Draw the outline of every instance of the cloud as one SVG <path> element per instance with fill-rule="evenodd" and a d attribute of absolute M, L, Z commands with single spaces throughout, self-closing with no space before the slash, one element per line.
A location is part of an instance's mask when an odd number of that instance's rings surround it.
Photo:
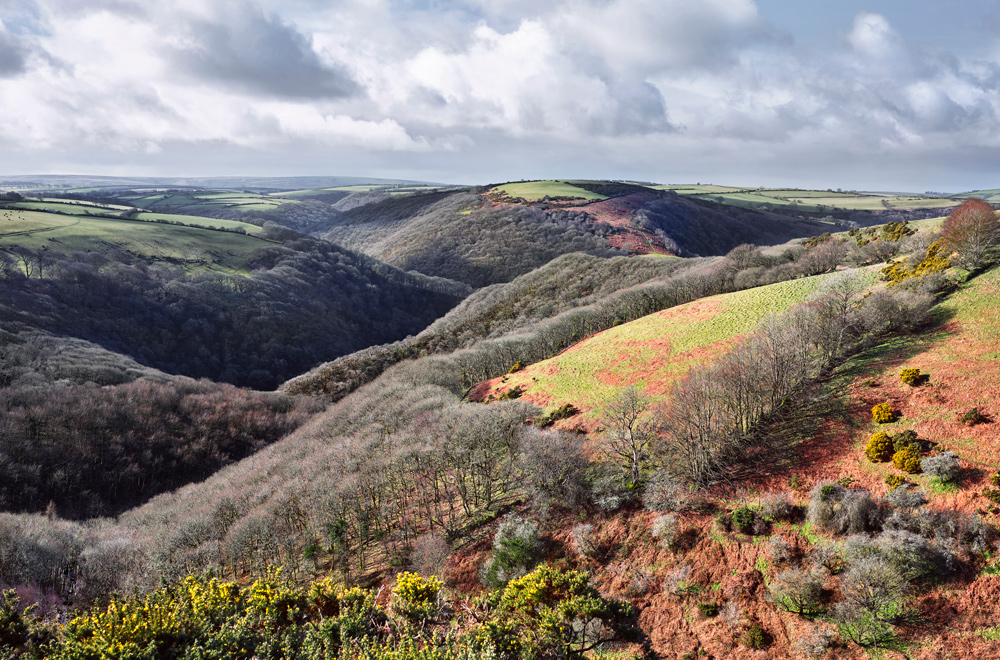
<path fill-rule="evenodd" d="M 904 160 L 910 175 L 923 162 L 930 172 L 942 163 L 954 169 L 962 158 L 942 155 L 975 150 L 977 163 L 988 163 L 1000 146 L 1000 54 L 949 53 L 900 30 L 884 15 L 865 11 L 830 29 L 822 46 L 798 40 L 776 28 L 751 0 L 532 0 L 340 0 L 337 4 L 315 0 L 174 0 L 168 3 L 119 0 L 0 0 L 0 96 L 19 101 L 0 105 L 0 157 L 15 163 L 81 153 L 80 168 L 135 157 L 185 170 L 219 157 L 218 167 L 264 162 L 279 171 L 309 166 L 350 171 L 363 165 L 417 179 L 422 168 L 432 168 L 435 178 L 468 181 L 528 176 L 631 176 L 650 180 L 678 171 L 707 181 L 715 172 L 786 172 L 795 178 L 811 167 L 843 167 L 846 172 L 887 172 Z"/>
<path fill-rule="evenodd" d="M 259 95 L 309 99 L 350 97 L 360 93 L 360 88 L 343 66 L 323 59 L 313 48 L 310 40 L 292 25 L 274 14 L 266 15 L 255 5 L 223 6 L 211 19 L 190 17 L 186 25 L 182 25 L 182 34 L 176 45 L 169 46 L 167 51 L 174 65 L 195 78 Z"/>
<path fill-rule="evenodd" d="M 0 25 L 0 77 L 8 77 L 18 75 L 27 70 L 27 60 L 24 47 L 20 40 L 9 33 L 1 22 Z"/>

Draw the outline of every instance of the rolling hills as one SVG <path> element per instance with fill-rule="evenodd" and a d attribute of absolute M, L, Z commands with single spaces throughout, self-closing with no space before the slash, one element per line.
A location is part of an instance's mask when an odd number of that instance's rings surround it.
<path fill-rule="evenodd" d="M 988 657 L 996 642 L 998 476 L 994 453 L 997 266 L 973 273 L 939 263 L 891 286 L 879 279 L 887 259 L 930 257 L 942 224 L 934 219 L 865 230 L 845 220 L 748 210 L 633 183 L 560 180 L 456 191 L 338 191 L 320 183 L 272 209 L 254 209 L 257 192 L 200 190 L 178 195 L 249 221 L 208 229 L 200 218 L 123 206 L 101 215 L 12 209 L 0 266 L 0 503 L 0 581 L 55 612 L 67 606 L 106 622 L 130 617 L 129 642 L 151 649 L 222 648 L 236 629 L 249 654 L 294 658 L 401 651 L 457 657 L 496 652 L 511 659 L 539 640 L 538 612 L 568 612 L 560 630 L 589 631 L 569 595 L 585 592 L 614 646 L 579 657 L 862 657 L 876 649 L 909 657 Z M 12 653 L 103 643 L 105 633 L 27 616 L 27 632 Z M 914 460 L 873 461 L 865 448 L 878 430 Z M 165 611 L 190 596 L 186 617 L 218 606 L 200 627 Z M 787 206 L 805 204 L 806 191 L 771 190 Z M 876 424 L 871 409 L 882 402 L 897 412 L 892 422 Z M 321 198 L 336 191 L 358 196 L 338 209 Z M 930 376 L 910 386 L 899 378 L 907 366 Z M 269 389 L 289 378 L 278 393 L 258 392 L 192 376 Z M 873 603 L 855 595 L 888 584 Z M 974 407 L 983 419 L 973 426 L 959 421 Z"/>

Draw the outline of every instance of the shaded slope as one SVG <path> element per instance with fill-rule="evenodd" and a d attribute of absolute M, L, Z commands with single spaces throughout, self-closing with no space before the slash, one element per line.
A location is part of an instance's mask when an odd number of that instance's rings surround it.
<path fill-rule="evenodd" d="M 455 193 L 441 192 L 391 199 L 345 211 L 335 227 L 320 235 L 325 239 L 365 253 L 397 267 L 464 282 L 475 287 L 511 280 L 563 254 L 578 252 L 606 256 L 615 254 L 601 237 L 607 228 L 590 224 L 582 214 L 521 206 L 483 207 L 479 195 L 467 192 Z"/>
<path fill-rule="evenodd" d="M 87 340 L 164 371 L 269 389 L 321 362 L 376 344 L 386 343 L 417 333 L 467 295 L 468 287 L 402 271 L 325 242 L 291 234 L 283 244 L 232 234 L 170 226 L 171 230 L 202 233 L 208 241 L 198 246 L 205 257 L 226 264 L 230 256 L 224 243 L 211 244 L 213 236 L 234 237 L 261 246 L 242 257 L 249 274 L 187 273 L 178 268 L 150 264 L 143 255 L 82 253 L 58 254 L 53 248 L 30 256 L 31 278 L 11 254 L 0 254 L 4 259 L 6 281 L 0 282 L 0 327 L 15 335 L 33 329 Z M 135 229 L 166 227 L 154 224 L 130 223 Z"/>

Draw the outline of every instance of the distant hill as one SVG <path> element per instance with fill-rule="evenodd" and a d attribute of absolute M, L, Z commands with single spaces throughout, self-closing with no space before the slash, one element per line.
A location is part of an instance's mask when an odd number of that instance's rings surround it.
<path fill-rule="evenodd" d="M 90 175 L 0 175 L 0 182 L 14 184 L 25 183 L 31 185 L 37 184 L 65 189 L 74 188 L 102 188 L 156 186 L 243 189 L 294 190 L 364 184 L 391 185 L 404 184 L 425 184 L 420 181 L 366 177 L 338 176 L 262 177 L 121 177 Z"/>
<path fill-rule="evenodd" d="M 32 329 L 87 340 L 163 371 L 267 389 L 322 362 L 376 344 L 390 342 L 418 332 L 459 302 L 470 290 L 464 285 L 404 272 L 363 255 L 280 228 L 267 229 L 258 236 L 186 226 L 112 218 L 90 218 L 31 211 L 6 210 L 0 212 L 0 326 L 14 337 Z"/>

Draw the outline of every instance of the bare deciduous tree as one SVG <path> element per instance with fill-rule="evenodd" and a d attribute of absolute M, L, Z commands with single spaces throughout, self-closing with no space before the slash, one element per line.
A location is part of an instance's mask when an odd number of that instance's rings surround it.
<path fill-rule="evenodd" d="M 639 482 L 642 468 L 649 464 L 651 445 L 656 434 L 653 425 L 642 417 L 649 406 L 649 398 L 637 388 L 631 386 L 626 388 L 606 406 L 602 417 L 605 433 L 604 453 L 622 467 L 623 479 L 632 485 Z"/>

